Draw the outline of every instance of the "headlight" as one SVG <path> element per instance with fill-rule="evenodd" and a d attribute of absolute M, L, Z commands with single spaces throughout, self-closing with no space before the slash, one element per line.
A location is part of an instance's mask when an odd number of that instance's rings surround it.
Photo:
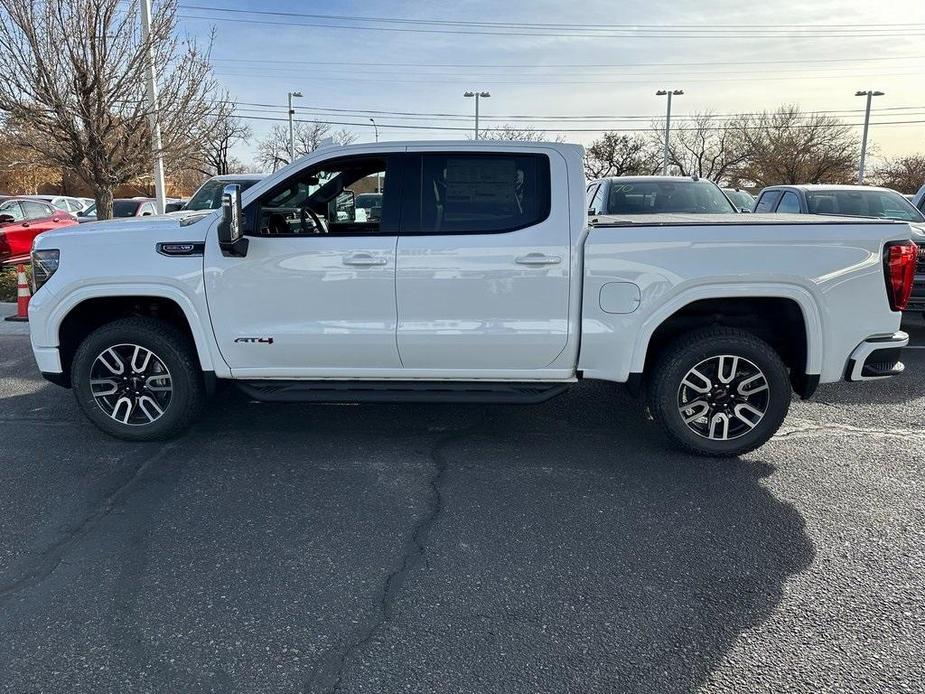
<path fill-rule="evenodd" d="M 31 255 L 32 269 L 32 291 L 34 293 L 46 283 L 57 270 L 59 266 L 60 251 L 56 249 L 50 249 L 48 250 L 33 250 Z"/>

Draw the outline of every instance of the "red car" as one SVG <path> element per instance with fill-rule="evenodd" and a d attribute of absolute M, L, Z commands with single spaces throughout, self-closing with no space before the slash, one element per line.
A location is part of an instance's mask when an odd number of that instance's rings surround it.
<path fill-rule="evenodd" d="M 28 260 L 33 240 L 39 233 L 77 224 L 77 218 L 70 213 L 56 208 L 48 203 L 23 197 L 2 197 L 0 201 L 0 265 Z"/>

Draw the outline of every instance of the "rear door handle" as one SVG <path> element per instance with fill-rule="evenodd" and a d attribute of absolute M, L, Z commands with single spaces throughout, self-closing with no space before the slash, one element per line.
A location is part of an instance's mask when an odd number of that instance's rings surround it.
<path fill-rule="evenodd" d="M 388 260 L 383 257 L 375 257 L 368 253 L 354 253 L 344 258 L 342 262 L 346 265 L 355 266 L 382 266 L 387 264 Z"/>
<path fill-rule="evenodd" d="M 540 253 L 529 253 L 525 255 L 515 258 L 515 262 L 522 265 L 547 265 L 558 264 L 562 261 L 560 256 L 550 256 Z"/>

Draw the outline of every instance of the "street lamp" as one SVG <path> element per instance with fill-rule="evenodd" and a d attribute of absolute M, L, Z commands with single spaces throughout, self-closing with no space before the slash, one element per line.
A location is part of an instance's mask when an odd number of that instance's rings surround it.
<path fill-rule="evenodd" d="M 862 96 L 866 97 L 866 106 L 864 123 L 863 127 L 862 144 L 860 158 L 858 180 L 858 185 L 863 184 L 864 180 L 866 152 L 867 146 L 869 122 L 871 109 L 872 98 L 876 96 L 883 96 L 885 92 L 869 90 L 864 91 L 858 90 L 854 96 Z"/>
<path fill-rule="evenodd" d="M 475 140 L 479 140 L 479 98 L 487 98 L 492 95 L 486 91 L 477 92 L 471 91 L 466 91 L 463 96 L 469 98 L 475 97 Z"/>
<path fill-rule="evenodd" d="M 381 172 L 376 172 L 376 193 L 381 193 Z M 374 119 L 375 118 L 370 117 L 369 120 L 373 125 L 375 133 L 375 140 L 377 144 L 379 142 L 378 127 Z"/>
<path fill-rule="evenodd" d="M 684 95 L 684 90 L 671 90 L 663 89 L 656 92 L 657 96 L 667 96 L 667 103 L 666 126 L 663 157 L 662 175 L 668 175 L 669 155 L 669 144 L 670 132 L 671 114 L 672 96 Z"/>
<path fill-rule="evenodd" d="M 293 121 L 294 110 L 292 104 L 292 98 L 302 98 L 303 94 L 299 91 L 288 92 L 288 116 L 289 138 L 289 160 L 291 164 L 295 157 Z"/>

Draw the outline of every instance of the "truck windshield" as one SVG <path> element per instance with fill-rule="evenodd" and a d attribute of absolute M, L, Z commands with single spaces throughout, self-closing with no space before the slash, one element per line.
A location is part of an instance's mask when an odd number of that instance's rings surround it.
<path fill-rule="evenodd" d="M 878 218 L 911 222 L 924 222 L 925 217 L 898 192 L 879 190 L 855 190 L 831 190 L 807 191 L 806 195 L 809 213 Z"/>
<path fill-rule="evenodd" d="M 238 184 L 242 193 L 250 187 L 254 185 L 260 179 L 243 179 L 233 180 L 213 178 L 207 181 L 198 189 L 184 208 L 184 210 L 206 210 L 217 209 L 221 207 L 221 198 L 224 186 L 231 183 Z"/>
<path fill-rule="evenodd" d="M 636 181 L 623 183 L 616 181 L 612 184 L 609 195 L 607 213 L 621 215 L 667 213 L 691 213 L 695 214 L 708 213 L 737 213 L 736 209 L 716 185 L 710 182 L 680 179 L 676 181 Z"/>

